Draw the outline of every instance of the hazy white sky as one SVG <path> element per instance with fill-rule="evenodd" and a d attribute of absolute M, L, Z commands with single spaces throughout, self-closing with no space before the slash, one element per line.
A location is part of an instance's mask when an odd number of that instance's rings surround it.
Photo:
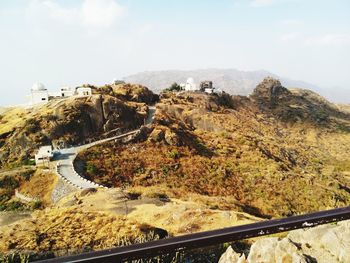
<path fill-rule="evenodd" d="M 223 68 L 235 68 L 243 70 L 265 69 L 277 74 L 294 79 L 307 81 L 329 89 L 350 89 L 350 0 L 195 0 L 19 0 L 0 1 L 0 105 L 4 105 L 24 102 L 26 95 L 35 81 L 43 82 L 50 90 L 55 90 L 64 85 L 76 86 L 83 83 L 102 84 L 138 71 L 170 69 Z"/>

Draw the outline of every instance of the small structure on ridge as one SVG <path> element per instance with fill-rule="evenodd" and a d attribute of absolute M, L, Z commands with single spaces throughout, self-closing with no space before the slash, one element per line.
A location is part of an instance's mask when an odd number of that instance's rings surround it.
<path fill-rule="evenodd" d="M 39 153 L 35 154 L 35 162 L 37 166 L 43 165 L 50 162 L 50 161 L 53 157 L 53 147 L 50 145 L 46 146 L 44 146 L 40 147 L 38 152 Z"/>

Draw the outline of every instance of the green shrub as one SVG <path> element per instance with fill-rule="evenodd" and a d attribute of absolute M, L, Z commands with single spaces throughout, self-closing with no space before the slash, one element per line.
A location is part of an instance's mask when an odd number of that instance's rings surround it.
<path fill-rule="evenodd" d="M 161 170 L 162 168 L 162 171 L 163 175 L 166 176 L 169 174 L 170 169 L 167 165 L 163 165 L 165 166 L 162 166 Z"/>
<path fill-rule="evenodd" d="M 6 201 L 10 200 L 12 194 L 10 192 L 6 192 L 8 193 L 2 194 L 0 196 L 0 204 L 4 204 Z"/>
<path fill-rule="evenodd" d="M 168 152 L 168 156 L 173 159 L 178 159 L 180 156 L 180 152 L 179 154 L 178 150 L 174 149 L 174 150 Z"/>
<path fill-rule="evenodd" d="M 96 174 L 97 170 L 96 166 L 92 164 L 87 164 L 86 169 L 87 173 L 94 175 Z"/>
<path fill-rule="evenodd" d="M 31 203 L 31 208 L 32 210 L 39 209 L 42 207 L 42 201 L 38 200 L 39 201 L 35 201 Z"/>
<path fill-rule="evenodd" d="M 19 174 L 27 180 L 29 180 L 32 176 L 34 174 L 35 170 L 27 170 L 21 173 Z"/>
<path fill-rule="evenodd" d="M 1 204 L 0 207 L 0 211 L 14 211 L 21 210 L 26 207 L 25 206 L 22 202 L 18 201 L 11 201 L 4 204 Z"/>
<path fill-rule="evenodd" d="M 19 185 L 19 184 L 18 180 L 11 176 L 7 176 L 3 177 L 0 181 L 0 188 L 4 188 L 13 190 L 14 189 L 18 187 Z"/>
<path fill-rule="evenodd" d="M 28 131 L 30 133 L 34 133 L 40 130 L 40 122 L 38 120 L 32 119 L 28 119 L 26 122 L 25 127 L 26 131 Z"/>
<path fill-rule="evenodd" d="M 175 82 L 171 85 L 171 86 L 163 90 L 163 92 L 181 91 L 179 90 L 181 90 L 181 86 Z"/>
<path fill-rule="evenodd" d="M 30 159 L 26 159 L 23 161 L 23 165 L 27 165 L 34 166 L 36 164 L 35 161 L 36 160 Z"/>

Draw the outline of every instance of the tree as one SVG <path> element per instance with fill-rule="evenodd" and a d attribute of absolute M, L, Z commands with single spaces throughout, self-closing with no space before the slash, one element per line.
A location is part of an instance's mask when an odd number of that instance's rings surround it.
<path fill-rule="evenodd" d="M 178 83 L 174 82 L 170 87 L 166 88 L 163 92 L 179 91 L 181 90 L 181 87 Z"/>

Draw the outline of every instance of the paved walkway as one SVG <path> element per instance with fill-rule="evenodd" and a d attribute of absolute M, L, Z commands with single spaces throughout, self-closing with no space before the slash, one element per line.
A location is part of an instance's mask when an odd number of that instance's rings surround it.
<path fill-rule="evenodd" d="M 73 163 L 78 153 L 93 146 L 104 143 L 110 141 L 127 137 L 133 135 L 141 129 L 135 129 L 137 130 L 130 131 L 120 135 L 111 137 L 80 146 L 73 147 L 62 149 L 60 151 L 60 155 L 55 159 L 58 160 L 56 170 L 57 174 L 64 180 L 70 184 L 76 187 L 81 189 L 99 187 L 104 187 L 84 178 L 77 173 L 74 169 Z M 145 124 L 149 124 L 153 122 L 155 111 L 155 106 L 149 106 L 149 114 L 146 120 L 145 119 Z"/>

